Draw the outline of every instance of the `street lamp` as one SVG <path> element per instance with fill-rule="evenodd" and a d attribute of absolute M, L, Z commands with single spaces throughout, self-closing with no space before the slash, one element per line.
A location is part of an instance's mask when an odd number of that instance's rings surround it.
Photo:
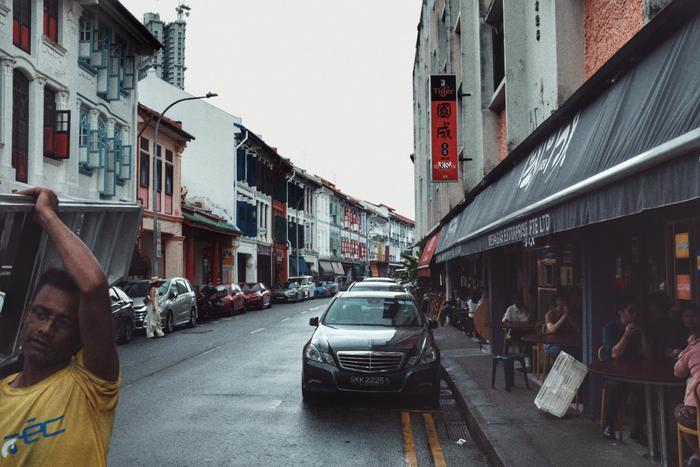
<path fill-rule="evenodd" d="M 158 153 L 158 137 L 160 122 L 167 111 L 172 107 L 180 102 L 192 100 L 206 99 L 218 96 L 218 94 L 209 91 L 206 95 L 183 98 L 175 101 L 168 105 L 163 112 L 159 114 L 155 127 L 153 155 L 152 198 L 153 226 L 153 253 L 152 276 L 159 277 L 159 268 L 158 259 L 161 255 L 159 249 L 160 241 L 159 220 L 158 222 L 157 184 L 159 183 L 156 163 L 160 163 L 160 156 Z"/>

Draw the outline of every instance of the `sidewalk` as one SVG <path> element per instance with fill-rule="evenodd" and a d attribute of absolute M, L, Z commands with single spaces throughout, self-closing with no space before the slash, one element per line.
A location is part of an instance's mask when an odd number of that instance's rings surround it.
<path fill-rule="evenodd" d="M 450 325 L 435 330 L 434 334 L 442 353 L 442 362 L 449 383 L 465 416 L 472 436 L 493 466 L 563 466 L 570 467 L 597 466 L 634 467 L 655 465 L 644 458 L 645 449 L 629 438 L 629 432 L 625 433 L 624 441 L 608 441 L 602 437 L 600 428 L 595 422 L 580 415 L 574 411 L 561 419 L 539 411 L 533 403 L 540 387 L 530 379 L 530 390 L 526 389 L 521 373 L 516 370 L 515 387 L 506 393 L 502 365 L 498 367 L 495 389 L 491 390 L 491 355 L 479 350 L 479 345 Z"/>

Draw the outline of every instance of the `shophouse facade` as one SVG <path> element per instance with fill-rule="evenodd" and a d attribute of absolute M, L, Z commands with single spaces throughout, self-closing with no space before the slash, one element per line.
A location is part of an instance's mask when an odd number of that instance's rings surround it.
<path fill-rule="evenodd" d="M 261 282 L 269 286 L 279 283 L 275 274 L 275 256 L 272 251 L 283 245 L 273 239 L 273 200 L 275 196 L 275 186 L 287 178 L 291 164 L 280 156 L 275 149 L 269 146 L 257 135 L 242 125 L 238 125 L 236 160 L 237 167 L 236 188 L 237 224 L 242 233 L 237 255 L 238 266 L 237 275 L 237 282 Z M 277 209 L 281 200 L 277 199 Z"/>
<path fill-rule="evenodd" d="M 187 146 L 187 157 L 182 159 L 182 194 L 188 208 L 183 210 L 185 230 L 185 268 L 187 276 L 196 288 L 207 284 L 232 283 L 237 278 L 237 250 L 240 233 L 236 226 L 237 216 L 235 201 L 236 159 L 237 136 L 241 119 L 222 110 L 203 100 L 192 100 L 173 106 L 167 113 L 167 117 L 180 122 L 187 131 L 198 137 Z M 157 77 L 153 70 L 149 70 L 145 78 L 138 82 L 141 102 L 159 113 L 175 101 L 193 96 Z"/>
<path fill-rule="evenodd" d="M 595 360 L 604 324 L 616 318 L 616 298 L 632 294 L 644 305 L 650 295 L 664 295 L 674 304 L 698 303 L 699 276 L 693 268 L 697 256 L 700 168 L 697 163 L 700 120 L 690 104 L 698 101 L 698 88 L 691 82 L 698 64 L 695 49 L 700 36 L 700 6 L 692 1 L 553 2 L 502 1 L 488 2 L 424 2 L 414 74 L 416 93 L 416 188 L 418 235 L 424 246 L 421 266 L 449 298 L 454 289 L 486 288 L 492 309 L 480 332 L 499 350 L 503 334 L 491 331 L 488 322 L 500 321 L 512 295 L 521 294 L 535 320 L 542 320 L 555 295 L 563 296 L 581 327 L 581 349 L 575 356 L 587 365 Z M 475 151 L 487 174 L 472 186 L 464 169 L 460 183 L 448 188 L 434 186 L 424 180 L 427 156 L 425 81 L 431 73 L 456 74 L 464 96 L 461 131 L 478 142 Z M 594 377 L 584 386 L 585 412 L 597 417 L 601 382 Z M 445 191 L 467 189 L 466 197 L 445 204 Z M 440 211 L 436 219 L 430 216 L 433 209 Z"/>
<path fill-rule="evenodd" d="M 161 47 L 159 43 L 117 0 L 112 0 L 91 4 L 75 1 L 42 2 L 35 0 L 0 1 L 0 67 L 0 170 L 1 190 L 6 193 L 29 186 L 46 186 L 63 195 L 96 201 L 136 202 L 134 151 L 136 145 L 137 97 L 135 77 L 135 65 L 140 56 L 150 55 Z"/>
<path fill-rule="evenodd" d="M 319 258 L 316 211 L 316 205 L 318 196 L 317 191 L 321 186 L 321 181 L 316 177 L 309 174 L 304 170 L 295 166 L 288 182 L 288 236 L 291 249 L 289 270 L 290 276 L 305 275 L 319 276 Z"/>
<path fill-rule="evenodd" d="M 181 205 L 181 166 L 183 154 L 187 143 L 196 139 L 182 128 L 182 124 L 164 116 L 160 122 L 157 141 L 157 150 L 155 150 L 155 128 L 159 115 L 156 111 L 139 103 L 138 110 L 138 148 L 136 164 L 137 200 L 144 208 L 142 226 L 137 244 L 137 261 L 132 261 L 135 270 L 129 276 L 144 278 L 152 277 L 152 267 L 154 255 L 153 234 L 153 213 L 154 207 L 153 192 L 154 170 L 157 179 L 155 207 L 157 211 L 161 250 L 158 269 L 164 277 L 184 276 L 185 271 L 184 238 L 182 233 L 183 215 Z M 138 266 L 147 265 L 147 269 Z"/>

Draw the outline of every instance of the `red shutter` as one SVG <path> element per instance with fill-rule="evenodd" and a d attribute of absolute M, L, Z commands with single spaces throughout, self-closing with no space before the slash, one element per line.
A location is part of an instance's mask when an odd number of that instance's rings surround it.
<path fill-rule="evenodd" d="M 19 20 L 15 18 L 13 21 L 13 44 L 17 45 L 21 45 L 21 33 L 20 35 L 21 28 Z"/>
<path fill-rule="evenodd" d="M 21 27 L 21 40 L 20 47 L 26 50 L 30 50 L 30 30 L 29 26 L 23 25 Z"/>
<path fill-rule="evenodd" d="M 48 35 L 51 40 L 56 43 L 58 42 L 57 29 L 57 18 L 55 17 L 50 17 L 49 22 L 49 33 Z"/>
<path fill-rule="evenodd" d="M 70 120 L 71 112 L 66 110 L 56 111 L 55 133 L 54 140 L 55 138 L 54 156 L 59 159 L 68 159 L 70 154 Z"/>
<path fill-rule="evenodd" d="M 55 154 L 54 149 L 55 148 L 54 133 L 53 127 L 46 126 L 48 127 L 44 127 L 44 155 L 52 158 Z"/>

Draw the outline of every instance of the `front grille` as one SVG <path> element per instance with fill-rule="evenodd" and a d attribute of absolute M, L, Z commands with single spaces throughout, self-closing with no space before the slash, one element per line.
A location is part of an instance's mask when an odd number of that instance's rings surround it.
<path fill-rule="evenodd" d="M 337 355 L 340 365 L 344 369 L 354 371 L 371 373 L 380 372 L 385 372 L 397 370 L 400 368 L 403 360 L 404 354 L 399 352 L 385 352 L 363 351 L 338 351 Z"/>
<path fill-rule="evenodd" d="M 143 321 L 145 318 L 147 313 L 147 308 L 144 308 L 140 310 L 134 308 L 134 319 L 137 321 Z"/>

